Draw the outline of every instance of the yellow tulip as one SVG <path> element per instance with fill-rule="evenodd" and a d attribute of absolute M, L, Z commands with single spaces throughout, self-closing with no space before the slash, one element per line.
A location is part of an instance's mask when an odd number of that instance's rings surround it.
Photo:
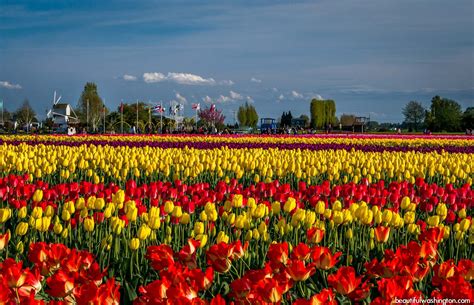
<path fill-rule="evenodd" d="M 86 218 L 84 221 L 84 227 L 85 231 L 90 232 L 92 232 L 94 229 L 94 219 L 92 218 Z"/>
<path fill-rule="evenodd" d="M 132 238 L 130 241 L 129 246 L 132 251 L 133 251 L 137 250 L 140 246 L 140 240 L 137 238 Z"/>

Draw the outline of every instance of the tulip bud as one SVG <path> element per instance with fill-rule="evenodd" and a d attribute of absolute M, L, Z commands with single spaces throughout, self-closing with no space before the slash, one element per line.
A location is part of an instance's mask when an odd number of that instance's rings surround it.
<path fill-rule="evenodd" d="M 343 213 L 339 211 L 337 211 L 337 210 L 333 212 L 333 220 L 335 225 L 339 225 L 343 223 L 344 219 L 343 218 Z"/>
<path fill-rule="evenodd" d="M 173 212 L 174 208 L 174 205 L 172 201 L 166 201 L 165 204 L 164 209 L 165 213 L 169 214 Z"/>
<path fill-rule="evenodd" d="M 151 233 L 151 229 L 145 224 L 142 224 L 139 229 L 137 233 L 139 239 L 141 240 L 145 240 L 149 237 Z"/>
<path fill-rule="evenodd" d="M 347 231 L 346 229 L 345 236 L 346 238 L 351 239 L 353 238 L 353 232 L 351 228 L 350 227 Z"/>
<path fill-rule="evenodd" d="M 62 232 L 63 228 L 61 224 L 62 223 L 57 222 L 59 223 L 56 223 L 53 227 L 53 231 L 58 235 L 60 235 Z"/>
<path fill-rule="evenodd" d="M 217 236 L 217 243 L 222 243 L 220 242 L 228 243 L 229 239 L 229 237 L 222 231 L 220 231 Z"/>
<path fill-rule="evenodd" d="M 22 241 L 19 241 L 16 245 L 16 251 L 21 254 L 24 252 L 24 245 Z"/>
<path fill-rule="evenodd" d="M 208 216 L 204 210 L 200 213 L 200 219 L 202 222 L 206 222 L 208 220 Z"/>
<path fill-rule="evenodd" d="M 140 245 L 140 240 L 137 238 L 132 238 L 130 241 L 129 246 L 132 251 L 134 251 L 138 249 Z"/>
<path fill-rule="evenodd" d="M 274 201 L 271 206 L 272 208 L 272 212 L 274 215 L 278 215 L 280 213 L 281 209 L 281 207 L 280 202 L 276 201 Z"/>
<path fill-rule="evenodd" d="M 228 215 L 227 222 L 229 225 L 233 225 L 234 224 L 236 219 L 236 215 L 233 213 L 231 213 Z"/>
<path fill-rule="evenodd" d="M 468 230 L 471 224 L 469 219 L 468 218 L 464 218 L 460 223 L 460 230 L 463 232 L 469 231 Z"/>
<path fill-rule="evenodd" d="M 289 213 L 289 212 L 293 211 L 296 207 L 296 200 L 294 198 L 290 197 L 289 197 L 285 203 L 283 208 L 285 212 Z"/>
<path fill-rule="evenodd" d="M 31 214 L 32 217 L 36 219 L 38 219 L 42 217 L 43 215 L 43 211 L 41 207 L 38 206 L 34 208 Z"/>
<path fill-rule="evenodd" d="M 65 209 L 63 209 L 61 215 L 61 219 L 64 221 L 69 221 L 71 217 L 70 213 Z"/>
<path fill-rule="evenodd" d="M 462 210 L 461 208 L 458 212 L 458 217 L 462 219 L 466 218 L 467 215 L 466 210 L 464 207 Z"/>
<path fill-rule="evenodd" d="M 15 230 L 15 234 L 19 236 L 23 236 L 27 233 L 28 229 L 28 223 L 24 222 L 20 222 L 17 226 Z"/>
<path fill-rule="evenodd" d="M 185 212 L 186 213 L 183 213 L 182 217 L 181 215 L 180 223 L 185 225 L 189 224 L 190 220 L 190 216 L 189 214 Z"/>
<path fill-rule="evenodd" d="M 247 241 L 250 241 L 252 238 L 252 231 L 247 231 L 247 232 L 244 238 L 246 242 Z"/>
<path fill-rule="evenodd" d="M 324 218 L 329 219 L 331 218 L 332 214 L 332 210 L 328 209 L 327 208 L 324 212 Z"/>
<path fill-rule="evenodd" d="M 332 210 L 335 211 L 341 211 L 342 209 L 342 203 L 338 200 L 337 200 L 333 203 L 332 208 Z"/>
<path fill-rule="evenodd" d="M 426 221 L 431 227 L 435 227 L 438 226 L 440 221 L 440 217 L 437 215 L 433 216 L 428 217 L 427 221 Z"/>
<path fill-rule="evenodd" d="M 205 234 L 200 234 L 196 236 L 196 240 L 199 240 L 200 242 L 199 248 L 203 248 L 207 243 L 208 239 L 208 236 Z"/>
<path fill-rule="evenodd" d="M 238 208 L 242 207 L 243 203 L 243 196 L 240 194 L 235 194 L 232 199 L 232 206 L 236 208 Z"/>
<path fill-rule="evenodd" d="M 18 212 L 18 218 L 21 219 L 25 218 L 27 215 L 27 207 L 25 206 L 23 207 L 21 207 Z"/>
<path fill-rule="evenodd" d="M 54 214 L 54 208 L 50 205 L 48 205 L 45 210 L 45 216 L 50 217 L 52 217 Z"/>
<path fill-rule="evenodd" d="M 204 224 L 201 222 L 196 222 L 194 225 L 194 231 L 196 235 L 201 234 L 205 233 L 204 232 Z"/>
<path fill-rule="evenodd" d="M 172 215 L 174 217 L 179 218 L 181 217 L 183 213 L 182 214 L 182 210 L 181 206 L 175 206 L 173 210 Z"/>
<path fill-rule="evenodd" d="M 84 221 L 84 227 L 85 231 L 90 232 L 92 232 L 94 229 L 94 219 L 92 218 L 86 218 Z"/>
<path fill-rule="evenodd" d="M 392 211 L 388 210 L 384 210 L 382 214 L 382 219 L 385 223 L 389 224 L 391 220 L 393 215 Z"/>
<path fill-rule="evenodd" d="M 320 214 L 320 215 L 324 214 L 325 210 L 326 207 L 324 202 L 322 201 L 318 201 L 315 208 L 316 213 Z"/>
<path fill-rule="evenodd" d="M 33 201 L 37 203 L 41 201 L 43 198 L 43 191 L 40 189 L 36 189 L 33 195 Z"/>
<path fill-rule="evenodd" d="M 403 197 L 401 201 L 401 205 L 400 205 L 402 209 L 406 209 L 410 206 L 411 202 L 410 198 L 406 196 L 404 197 Z"/>
<path fill-rule="evenodd" d="M 463 239 L 465 235 L 465 233 L 461 231 L 459 231 L 455 233 L 455 240 L 459 241 Z"/>

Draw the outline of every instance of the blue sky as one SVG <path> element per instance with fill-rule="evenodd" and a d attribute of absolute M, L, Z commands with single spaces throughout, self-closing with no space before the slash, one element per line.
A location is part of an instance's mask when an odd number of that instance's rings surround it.
<path fill-rule="evenodd" d="M 389 0 L 241 1 L 130 1 L 71 1 L 20 1 L 0 0 L 0 97 L 10 111 L 16 109 L 27 97 L 40 117 L 44 117 L 56 89 L 64 100 L 75 106 L 86 81 L 96 82 L 108 108 L 116 108 L 122 100 L 129 102 L 137 99 L 155 102 L 161 100 L 166 104 L 173 99 L 185 103 L 185 113 L 192 116 L 191 103 L 199 102 L 203 105 L 214 103 L 224 110 L 229 122 L 233 121 L 232 111 L 246 101 L 253 102 L 261 117 L 279 117 L 283 111 L 291 110 L 293 115 L 308 114 L 310 100 L 316 96 L 336 100 L 337 114 L 348 113 L 370 116 L 381 123 L 403 121 L 401 109 L 409 100 L 417 100 L 428 106 L 432 97 L 438 95 L 455 99 L 463 108 L 474 105 L 474 2 L 470 0 L 447 1 L 439 0 Z"/>

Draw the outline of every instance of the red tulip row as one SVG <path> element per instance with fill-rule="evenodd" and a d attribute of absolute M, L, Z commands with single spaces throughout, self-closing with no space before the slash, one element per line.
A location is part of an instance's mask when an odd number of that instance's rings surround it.
<path fill-rule="evenodd" d="M 52 305 L 79 304 L 107 304 L 112 305 L 120 303 L 120 287 L 112 277 L 104 282 L 106 271 L 101 269 L 91 253 L 68 248 L 62 244 L 47 244 L 43 242 L 30 244 L 28 262 L 32 267 L 23 267 L 23 261 L 17 262 L 10 257 L 0 263 L 0 304 L 47 304 Z"/>
<path fill-rule="evenodd" d="M 240 278 L 233 279 L 230 284 L 230 292 L 223 298 L 220 294 L 212 300 L 211 304 L 225 304 L 224 299 L 231 304 L 277 304 L 285 300 L 299 305 L 312 304 L 337 304 L 344 299 L 358 302 L 369 299 L 374 304 L 390 304 L 396 298 L 403 299 L 431 297 L 437 299 L 462 299 L 474 302 L 474 291 L 470 283 L 474 278 L 474 264 L 472 260 L 464 259 L 455 264 L 451 259 L 437 265 L 437 237 L 440 233 L 438 229 L 430 229 L 420 236 L 420 242 L 413 241 L 399 247 L 395 251 L 387 250 L 380 261 L 376 258 L 365 264 L 365 270 L 359 276 L 352 266 L 341 266 L 335 271 L 336 266 L 340 265 L 339 258 L 342 252 L 332 253 L 329 248 L 317 246 L 310 247 L 302 242 L 290 250 L 287 242 L 271 244 L 267 252 L 267 260 L 263 268 L 245 272 Z M 223 276 L 233 267 L 232 262 L 246 255 L 244 246 L 237 242 L 233 244 L 220 243 L 210 248 L 206 253 L 208 268 L 204 271 L 196 269 L 195 252 L 198 242 L 190 241 L 189 245 L 176 253 L 168 246 L 164 245 L 148 247 L 147 257 L 151 265 L 159 274 L 160 279 L 140 288 L 140 296 L 133 304 L 207 304 L 197 295 L 212 286 L 214 271 Z M 424 295 L 418 287 L 431 284 L 433 289 L 429 295 Z M 307 296 L 306 298 L 295 298 L 297 294 Z"/>
<path fill-rule="evenodd" d="M 292 189 L 289 184 L 280 184 L 278 180 L 268 183 L 261 182 L 245 187 L 234 179 L 227 183 L 220 181 L 214 188 L 208 183 L 199 183 L 191 185 L 185 184 L 178 180 L 173 183 L 160 181 L 147 184 L 139 185 L 133 180 L 129 180 L 125 186 L 125 201 L 136 200 L 139 215 L 147 210 L 147 206 L 159 206 L 169 199 L 182 208 L 184 212 L 193 213 L 196 207 L 201 207 L 210 202 L 221 202 L 227 199 L 232 199 L 234 194 L 243 194 L 245 206 L 246 199 L 251 197 L 255 199 L 256 203 L 265 203 L 270 207 L 271 201 L 285 202 L 290 196 L 297 200 L 297 207 L 310 206 L 314 207 L 318 201 L 323 201 L 328 208 L 336 201 L 341 201 L 346 209 L 354 202 L 364 201 L 371 205 L 390 208 L 397 212 L 404 197 L 409 197 L 411 202 L 417 204 L 417 208 L 423 212 L 432 212 L 439 202 L 445 202 L 448 206 L 447 224 L 454 222 L 456 217 L 455 212 L 461 209 L 468 210 L 474 208 L 474 190 L 469 183 L 457 188 L 450 184 L 441 187 L 435 183 L 429 184 L 419 177 L 413 185 L 407 181 L 386 183 L 382 180 L 371 184 L 365 178 L 357 184 L 351 182 L 343 185 L 332 185 L 327 181 L 317 185 L 307 185 L 304 181 L 300 182 L 297 189 Z M 113 194 L 120 190 L 119 186 L 113 183 L 106 185 L 101 183 L 95 184 L 86 181 L 51 185 L 43 181 L 29 182 L 28 175 L 20 176 L 10 175 L 4 178 L 0 178 L 0 200 L 7 201 L 10 206 L 17 209 L 28 205 L 36 189 L 40 189 L 44 192 L 41 201 L 33 204 L 45 208 L 50 205 L 56 208 L 58 202 L 64 201 L 75 200 L 80 197 L 96 196 L 110 203 Z"/>

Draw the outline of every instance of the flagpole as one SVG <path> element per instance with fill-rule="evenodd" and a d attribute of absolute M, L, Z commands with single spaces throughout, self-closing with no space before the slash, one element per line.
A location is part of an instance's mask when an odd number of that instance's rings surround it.
<path fill-rule="evenodd" d="M 88 127 L 89 129 L 89 101 L 87 98 L 86 109 L 86 120 L 87 128 L 87 132 L 89 132 Z"/>
<path fill-rule="evenodd" d="M 162 102 L 160 99 L 160 134 L 164 133 L 162 131 L 162 123 L 163 113 Z"/>
<path fill-rule="evenodd" d="M 104 98 L 103 112 L 104 126 L 103 131 L 105 135 L 106 132 L 106 109 L 105 104 L 105 100 Z"/>
<path fill-rule="evenodd" d="M 1 114 L 2 120 L 2 125 L 4 128 L 4 102 L 2 98 L 1 102 L 2 110 Z"/>
<path fill-rule="evenodd" d="M 120 112 L 121 110 L 121 134 L 125 133 L 123 131 L 123 98 L 121 101 Z"/>

